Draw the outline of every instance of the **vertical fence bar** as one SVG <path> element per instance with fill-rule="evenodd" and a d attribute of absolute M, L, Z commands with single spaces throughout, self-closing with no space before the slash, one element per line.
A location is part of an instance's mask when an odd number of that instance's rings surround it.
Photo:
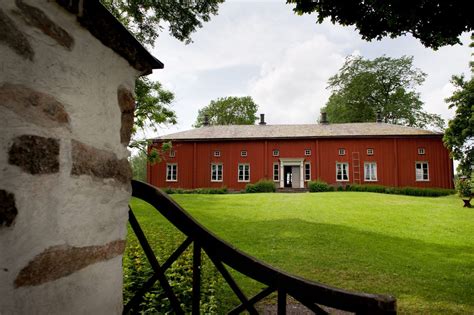
<path fill-rule="evenodd" d="M 192 315 L 198 315 L 200 312 L 200 298 L 201 292 L 200 288 L 201 276 L 201 248 L 198 243 L 194 240 L 193 249 L 193 286 L 192 290 L 193 294 L 192 299 Z"/>
<path fill-rule="evenodd" d="M 286 292 L 284 289 L 280 288 L 279 290 L 278 288 L 278 296 L 277 301 L 278 315 L 285 315 L 286 313 Z"/>

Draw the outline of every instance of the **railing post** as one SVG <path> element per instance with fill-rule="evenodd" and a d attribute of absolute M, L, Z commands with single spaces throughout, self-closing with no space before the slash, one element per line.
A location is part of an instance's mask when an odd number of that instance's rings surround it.
<path fill-rule="evenodd" d="M 193 294 L 192 299 L 192 315 L 198 315 L 200 312 L 200 298 L 201 292 L 200 288 L 201 276 L 201 248 L 196 240 L 194 241 L 193 248 L 193 286 L 192 290 Z"/>
<path fill-rule="evenodd" d="M 281 289 L 278 289 L 278 299 L 277 303 L 278 315 L 285 315 L 286 313 L 286 301 L 287 299 L 286 292 L 283 288 L 279 288 Z"/>

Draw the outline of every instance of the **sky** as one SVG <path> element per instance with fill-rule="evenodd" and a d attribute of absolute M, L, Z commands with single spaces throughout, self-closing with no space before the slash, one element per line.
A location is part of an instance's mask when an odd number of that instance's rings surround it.
<path fill-rule="evenodd" d="M 164 69 L 154 71 L 150 79 L 160 81 L 165 88 L 175 93 L 175 100 L 171 107 L 177 113 L 178 124 L 173 126 L 162 126 L 157 132 L 147 131 L 146 138 L 155 137 L 192 128 L 197 116 L 198 110 L 219 97 L 250 95 L 259 106 L 258 114 L 264 113 L 268 124 L 293 124 L 316 123 L 320 110 L 327 102 L 331 91 L 326 89 L 328 79 L 339 71 L 347 55 L 356 54 L 372 59 L 384 55 L 395 58 L 405 55 L 414 57 L 414 65 L 428 75 L 424 84 L 417 89 L 427 111 L 440 114 L 445 119 L 453 118 L 454 111 L 448 109 L 444 99 L 452 94 L 454 89 L 449 80 L 453 74 L 469 74 L 468 64 L 470 59 L 469 34 L 464 34 L 461 39 L 463 45 L 447 46 L 436 51 L 426 48 L 411 36 L 369 42 L 363 41 L 354 27 L 345 27 L 327 22 L 316 24 L 316 15 L 299 16 L 293 13 L 293 6 L 281 1 L 226 1 L 220 6 L 218 15 L 213 17 L 192 35 L 193 43 L 187 45 L 168 35 L 167 31 L 162 31 L 151 53 L 166 65 Z"/>

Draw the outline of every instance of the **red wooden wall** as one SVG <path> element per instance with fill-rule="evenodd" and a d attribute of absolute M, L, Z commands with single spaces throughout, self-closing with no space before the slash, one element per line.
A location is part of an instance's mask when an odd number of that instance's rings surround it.
<path fill-rule="evenodd" d="M 162 162 L 148 167 L 148 182 L 158 187 L 189 188 L 212 187 L 218 188 L 224 186 L 230 189 L 239 190 L 244 189 L 247 183 L 238 182 L 238 163 L 250 163 L 250 182 L 254 183 L 263 178 L 272 179 L 273 171 L 273 163 L 278 163 L 280 158 L 305 158 L 305 162 L 311 162 L 311 180 L 319 178 L 331 184 L 337 184 L 336 177 L 336 162 L 349 162 L 349 183 L 354 183 L 352 152 L 359 152 L 361 184 L 375 184 L 389 186 L 397 186 L 453 188 L 453 165 L 448 152 L 439 136 L 431 137 L 397 137 L 375 138 L 327 138 L 300 140 L 199 141 L 173 141 L 173 150 L 177 153 L 173 158 L 166 156 Z M 364 162 L 377 161 L 377 182 L 364 182 Z M 415 166 L 416 161 L 429 163 L 429 181 L 424 182 L 416 181 Z M 223 163 L 223 182 L 211 182 L 210 163 Z M 166 163 L 178 163 L 178 182 L 166 182 Z M 275 148 L 280 151 L 280 157 L 273 157 L 272 152 Z M 343 148 L 347 151 L 343 157 L 338 154 L 339 148 Z M 425 148 L 425 155 L 419 155 L 417 148 Z M 217 150 L 221 151 L 221 157 L 214 157 L 213 152 Z M 373 149 L 375 153 L 371 156 L 367 155 L 367 148 Z M 311 149 L 311 156 L 304 156 L 305 149 Z M 241 150 L 247 150 L 247 157 L 240 157 Z"/>

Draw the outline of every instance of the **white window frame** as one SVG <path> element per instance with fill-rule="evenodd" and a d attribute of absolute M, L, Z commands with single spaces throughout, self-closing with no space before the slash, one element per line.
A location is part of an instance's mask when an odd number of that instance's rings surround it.
<path fill-rule="evenodd" d="M 377 174 L 377 163 L 375 162 L 364 162 L 364 181 L 367 182 L 374 182 L 378 181 Z M 369 166 L 369 172 L 366 171 L 368 170 L 367 167 L 369 165 L 371 165 L 372 167 Z M 367 175 L 369 175 L 369 179 L 367 179 Z"/>
<path fill-rule="evenodd" d="M 242 157 L 247 157 L 248 156 L 248 152 L 245 150 L 241 150 L 240 155 Z"/>
<path fill-rule="evenodd" d="M 349 163 L 347 162 L 336 162 L 336 181 L 339 182 L 347 182 L 350 180 L 349 173 Z M 342 179 L 338 179 L 338 166 L 341 165 L 341 174 Z M 346 173 L 347 179 L 344 179 L 344 164 L 346 167 Z"/>
<path fill-rule="evenodd" d="M 304 154 L 306 156 L 311 156 L 311 149 L 305 149 Z"/>
<path fill-rule="evenodd" d="M 222 182 L 223 180 L 223 164 L 221 163 L 211 163 L 211 182 Z M 215 168 L 217 168 L 216 173 L 216 178 L 213 177 L 214 169 Z M 221 172 L 220 180 L 219 178 L 219 167 Z"/>
<path fill-rule="evenodd" d="M 166 182 L 177 182 L 178 180 L 178 167 L 177 163 L 167 163 L 166 166 Z M 173 173 L 172 169 L 174 168 L 174 179 L 173 177 Z"/>
<path fill-rule="evenodd" d="M 273 149 L 272 154 L 274 157 L 278 157 L 280 154 L 280 153 L 279 149 Z"/>
<path fill-rule="evenodd" d="M 215 157 L 221 157 L 221 151 L 219 150 L 214 150 L 213 155 Z"/>
<path fill-rule="evenodd" d="M 367 151 L 367 155 L 370 156 L 374 155 L 374 149 L 372 148 L 368 148 Z"/>
<path fill-rule="evenodd" d="M 426 152 L 425 148 L 421 147 L 419 148 L 418 149 L 418 155 L 425 155 L 426 153 Z"/>
<path fill-rule="evenodd" d="M 416 161 L 415 164 L 415 177 L 417 182 L 426 182 L 430 181 L 429 170 L 429 162 L 427 161 Z M 421 175 L 422 178 L 419 178 L 418 165 L 419 163 L 421 166 L 421 171 L 423 172 Z M 426 173 L 427 177 L 428 178 L 424 179 L 424 169 L 423 164 L 426 164 Z"/>
<path fill-rule="evenodd" d="M 176 155 L 176 151 L 172 150 L 169 151 L 169 156 L 170 158 L 174 158 Z"/>
<path fill-rule="evenodd" d="M 311 163 L 309 162 L 305 162 L 304 165 L 304 181 L 310 181 L 311 179 Z M 306 172 L 309 171 L 309 173 Z"/>
<path fill-rule="evenodd" d="M 274 163 L 273 166 L 273 181 L 275 182 L 279 182 L 280 180 L 280 167 L 278 163 Z"/>
<path fill-rule="evenodd" d="M 246 163 L 239 163 L 238 166 L 238 175 L 237 173 L 238 182 L 250 182 L 250 164 Z M 247 168 L 248 177 L 247 179 L 245 178 L 246 168 Z M 241 166 L 242 168 L 242 174 L 241 171 Z"/>
<path fill-rule="evenodd" d="M 345 148 L 339 148 L 338 151 L 338 155 L 342 156 L 346 155 L 346 151 Z"/>

